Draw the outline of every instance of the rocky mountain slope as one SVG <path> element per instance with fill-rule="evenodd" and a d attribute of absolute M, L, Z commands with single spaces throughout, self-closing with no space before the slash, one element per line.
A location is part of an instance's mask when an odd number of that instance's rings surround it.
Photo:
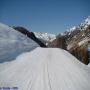
<path fill-rule="evenodd" d="M 89 45 L 90 47 L 90 16 L 84 20 L 81 24 L 76 27 L 75 26 L 68 31 L 64 32 L 64 34 L 62 35 L 59 34 L 59 37 L 65 37 L 66 44 L 67 50 L 71 53 L 82 62 L 85 64 L 88 64 L 90 62 L 89 58 L 90 60 L 90 52 L 89 47 L 90 49 Z"/>
<path fill-rule="evenodd" d="M 29 31 L 23 27 L 13 27 L 14 29 L 22 33 L 28 37 L 33 40 L 37 43 L 42 47 L 46 47 L 46 45 L 40 40 L 36 37 L 34 33 Z"/>
<path fill-rule="evenodd" d="M 87 16 L 89 17 L 85 19 L 80 25 L 76 26 L 75 26 L 64 32 L 57 35 L 59 36 L 56 37 L 65 37 L 67 46 L 67 50 L 70 50 L 74 45 L 78 44 L 84 40 L 87 39 L 89 39 L 90 33 L 90 16 Z"/>

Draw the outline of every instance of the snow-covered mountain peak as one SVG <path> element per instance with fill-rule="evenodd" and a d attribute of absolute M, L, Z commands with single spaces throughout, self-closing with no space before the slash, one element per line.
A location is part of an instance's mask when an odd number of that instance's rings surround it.
<path fill-rule="evenodd" d="M 75 26 L 71 27 L 73 28 L 68 29 L 64 32 L 59 34 L 60 36 L 64 36 L 69 35 L 74 31 L 75 31 L 77 27 Z"/>
<path fill-rule="evenodd" d="M 69 30 L 68 28 L 65 32 L 58 34 L 62 36 L 69 35 L 71 35 L 71 33 L 77 30 L 82 30 L 80 31 L 84 30 L 88 29 L 87 28 L 90 24 L 90 16 L 88 16 L 80 25 L 71 27 Z"/>
<path fill-rule="evenodd" d="M 49 41 L 49 42 L 54 40 L 55 38 L 56 40 L 56 35 L 47 33 L 38 32 L 34 32 L 35 36 L 40 39 L 47 41 Z"/>
<path fill-rule="evenodd" d="M 80 26 L 84 28 L 82 29 L 86 29 L 90 24 L 90 16 L 88 16 L 81 24 Z"/>
<path fill-rule="evenodd" d="M 74 26 L 68 30 L 70 31 L 68 32 L 71 32 L 75 30 L 76 28 L 76 26 Z"/>
<path fill-rule="evenodd" d="M 89 17 L 85 19 L 85 22 L 90 25 L 90 16 L 87 16 Z"/>
<path fill-rule="evenodd" d="M 72 27 L 66 30 L 66 32 L 71 32 L 75 30 L 76 28 L 76 26 L 72 26 Z"/>

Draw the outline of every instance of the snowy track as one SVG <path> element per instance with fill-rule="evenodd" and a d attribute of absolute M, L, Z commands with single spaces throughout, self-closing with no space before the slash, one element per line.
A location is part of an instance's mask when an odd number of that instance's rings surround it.
<path fill-rule="evenodd" d="M 41 48 L 39 47 L 31 52 L 25 53 L 17 57 L 17 59 L 10 62 L 1 64 L 0 67 L 1 68 L 0 71 L 0 86 L 3 87 L 18 87 L 18 90 L 90 90 L 90 73 L 88 69 L 85 65 L 81 63 L 75 58 L 67 52 L 61 49 L 53 48 Z"/>

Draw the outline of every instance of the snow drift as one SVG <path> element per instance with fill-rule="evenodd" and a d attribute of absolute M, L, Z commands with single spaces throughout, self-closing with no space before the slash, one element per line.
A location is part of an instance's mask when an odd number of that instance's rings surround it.
<path fill-rule="evenodd" d="M 16 58 L 16 56 L 17 56 L 22 53 L 25 52 L 29 51 L 39 46 L 39 45 L 32 40 L 26 36 L 17 31 L 10 27 L 6 25 L 0 23 L 0 63 L 7 61 L 9 61 Z"/>
<path fill-rule="evenodd" d="M 16 58 L 16 60 L 6 63 L 0 64 L 0 86 L 3 87 L 18 87 L 18 90 L 90 90 L 90 71 L 89 71 L 87 66 L 86 66 L 80 62 L 74 57 L 66 51 L 62 50 L 63 49 L 51 48 L 41 48 L 39 47 L 34 50 L 33 51 L 22 54 Z"/>

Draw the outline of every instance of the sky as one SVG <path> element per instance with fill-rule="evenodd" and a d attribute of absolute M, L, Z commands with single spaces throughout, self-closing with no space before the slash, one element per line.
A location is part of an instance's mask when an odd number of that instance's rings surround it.
<path fill-rule="evenodd" d="M 22 26 L 29 30 L 30 31 L 36 32 L 40 32 L 57 33 L 63 32 L 67 29 L 71 28 L 71 27 L 79 25 L 84 19 L 90 15 L 90 0 L 0 0 L 0 22 L 6 24 L 10 26 Z"/>

